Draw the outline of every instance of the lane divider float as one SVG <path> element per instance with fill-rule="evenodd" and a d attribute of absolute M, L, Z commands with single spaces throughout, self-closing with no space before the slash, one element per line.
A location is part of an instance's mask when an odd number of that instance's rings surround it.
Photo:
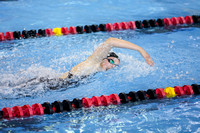
<path fill-rule="evenodd" d="M 91 25 L 79 26 L 64 27 L 60 28 L 57 27 L 53 29 L 49 28 L 45 29 L 33 30 L 23 30 L 22 32 L 18 31 L 10 32 L 10 31 L 5 33 L 5 34 L 2 32 L 0 32 L 0 41 L 11 40 L 16 39 L 20 39 L 25 38 L 23 39 L 32 38 L 43 37 L 50 36 L 54 36 L 52 35 L 58 36 L 72 34 L 79 34 L 97 32 L 102 31 L 125 30 L 132 29 L 132 30 L 145 28 L 156 27 L 170 26 L 175 25 L 173 26 L 179 25 L 186 24 L 190 25 L 194 23 L 200 23 L 200 16 L 196 15 L 191 15 L 193 16 L 188 16 L 184 17 L 182 16 L 178 17 L 166 18 L 163 19 L 159 18 L 157 20 L 153 19 L 140 21 L 139 20 L 137 21 L 121 22 L 117 22 L 113 24 L 112 23 L 102 24 L 97 25 L 95 24 Z"/>
<path fill-rule="evenodd" d="M 67 100 L 63 100 L 62 102 L 58 101 L 54 101 L 53 103 L 45 102 L 43 104 L 37 103 L 33 104 L 32 106 L 28 105 L 19 106 L 15 106 L 11 108 L 7 107 L 2 108 L 0 112 L 0 119 L 9 119 L 26 117 L 30 117 L 36 115 L 50 114 L 57 113 L 65 112 L 75 110 L 83 107 L 84 108 L 88 108 L 92 107 L 105 106 L 123 104 L 131 102 L 136 102 L 143 101 L 151 99 L 158 99 L 169 98 L 178 97 L 186 95 L 196 95 L 200 94 L 200 85 L 194 84 L 190 85 L 185 85 L 181 87 L 180 86 L 161 88 L 153 89 L 149 89 L 146 91 L 140 90 L 136 92 L 132 91 L 128 93 L 110 94 L 109 96 L 105 95 L 98 96 L 94 96 L 90 98 L 85 97 L 81 99 L 75 98 L 71 101 Z"/>

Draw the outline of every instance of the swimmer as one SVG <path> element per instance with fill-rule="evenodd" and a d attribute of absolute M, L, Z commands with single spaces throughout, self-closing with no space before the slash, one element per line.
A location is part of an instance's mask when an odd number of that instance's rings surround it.
<path fill-rule="evenodd" d="M 133 50 L 137 51 L 142 55 L 146 62 L 148 64 L 153 67 L 154 63 L 150 56 L 143 48 L 132 43 L 127 41 L 111 37 L 104 42 L 93 52 L 91 56 L 90 56 L 84 61 L 75 66 L 69 71 L 63 74 L 59 79 L 70 79 L 74 77 L 78 77 L 79 78 L 91 75 L 92 74 L 102 71 L 106 71 L 119 65 L 120 64 L 120 60 L 118 56 L 113 52 L 110 52 L 110 51 L 113 47 L 124 48 Z"/>
<path fill-rule="evenodd" d="M 120 60 L 118 56 L 113 52 L 109 52 L 113 47 L 124 48 L 134 50 L 139 52 L 150 66 L 153 66 L 154 64 L 149 54 L 142 48 L 130 42 L 123 40 L 115 38 L 109 38 L 98 47 L 97 48 L 86 60 L 73 67 L 70 71 L 63 74 L 58 78 L 54 79 L 51 79 L 43 77 L 38 78 L 34 78 L 25 83 L 19 85 L 22 87 L 31 86 L 41 84 L 45 84 L 47 88 L 49 88 L 53 90 L 61 88 L 68 88 L 76 86 L 78 86 L 80 82 L 78 81 L 83 78 L 101 71 L 106 71 L 119 65 L 120 64 Z"/>

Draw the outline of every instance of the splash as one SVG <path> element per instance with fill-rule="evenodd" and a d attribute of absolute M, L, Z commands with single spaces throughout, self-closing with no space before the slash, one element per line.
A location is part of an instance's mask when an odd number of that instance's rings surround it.
<path fill-rule="evenodd" d="M 110 75 L 109 77 L 116 80 L 118 82 L 128 82 L 126 81 L 130 82 L 134 81 L 135 78 L 144 77 L 146 76 L 155 70 L 155 68 L 150 66 L 143 60 L 139 60 L 130 55 L 120 53 L 118 54 L 120 58 L 121 63 L 120 61 L 120 68 L 115 70 L 114 74 Z M 117 78 L 112 78 L 114 77 L 119 77 Z M 121 78 L 122 77 L 124 78 Z"/>
<path fill-rule="evenodd" d="M 56 78 L 61 74 L 50 68 L 48 68 L 41 66 L 36 65 L 32 65 L 27 69 L 22 69 L 18 72 L 14 74 L 1 74 L 0 77 L 1 78 L 0 85 L 0 99 L 7 98 L 16 98 L 30 96 L 34 96 L 39 95 L 46 91 L 48 89 L 45 84 L 41 83 L 40 82 L 40 78 L 42 77 L 50 79 Z"/>

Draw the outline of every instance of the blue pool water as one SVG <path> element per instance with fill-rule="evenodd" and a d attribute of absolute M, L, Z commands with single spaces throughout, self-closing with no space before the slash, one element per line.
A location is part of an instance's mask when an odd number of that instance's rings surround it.
<path fill-rule="evenodd" d="M 194 83 L 199 84 L 200 62 L 200 29 L 198 24 L 190 26 L 185 25 L 177 27 L 153 28 L 141 30 L 132 30 L 70 35 L 57 37 L 57 36 L 33 39 L 16 40 L 0 42 L 0 108 L 20 105 L 49 102 L 59 100 L 97 96 L 104 94 L 108 95 L 114 93 L 153 89 L 161 87 L 190 85 Z M 58 114 L 38 116 L 23 119 L 3 120 L 0 121 L 0 132 L 87 132 L 146 132 L 150 133 L 155 132 L 200 132 L 200 96 L 187 96 L 185 97 L 150 101 L 139 104 L 135 104 L 131 103 L 117 106 L 113 105 L 106 107 L 97 107 Z M 91 24 L 110 23 L 128 21 L 184 16 L 197 14 L 199 16 L 200 8 L 199 10 L 200 2 L 193 0 L 189 1 L 183 0 L 178 2 L 173 0 L 161 1 L 157 0 L 143 1 L 142 2 L 129 0 L 80 0 L 74 1 L 70 0 L 66 1 L 62 0 L 55 1 L 41 0 L 43 1 L 21 0 L 17 1 L 0 1 L 0 32 L 14 31 L 17 30 L 21 31 L 25 29 L 29 30 L 33 29 L 63 27 Z M 136 44 L 144 48 L 151 56 L 155 63 L 154 67 L 148 66 L 140 54 L 135 51 L 114 48 L 113 50 L 120 55 L 121 65 L 115 69 L 100 73 L 83 80 L 79 86 L 64 88 L 57 90 L 49 90 L 44 84 L 23 86 L 29 79 L 43 77 L 54 78 L 69 70 L 75 65 L 84 60 L 92 53 L 97 46 L 110 37 L 114 37 L 126 40 Z"/>

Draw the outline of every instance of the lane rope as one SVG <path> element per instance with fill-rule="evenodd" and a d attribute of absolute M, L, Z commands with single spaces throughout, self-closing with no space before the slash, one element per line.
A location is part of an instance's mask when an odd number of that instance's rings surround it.
<path fill-rule="evenodd" d="M 140 21 L 139 20 L 137 21 L 121 22 L 117 22 L 113 24 L 112 23 L 102 24 L 97 25 L 97 24 L 81 26 L 77 26 L 65 27 L 59 28 L 57 27 L 53 29 L 49 28 L 45 29 L 31 30 L 23 30 L 22 32 L 18 31 L 14 31 L 14 32 L 9 31 L 4 34 L 4 32 L 0 32 L 0 41 L 11 40 L 18 39 L 22 39 L 42 37 L 58 36 L 64 35 L 75 34 L 79 34 L 96 32 L 103 31 L 126 30 L 131 29 L 131 30 L 147 28 L 154 27 L 173 26 L 181 25 L 185 24 L 190 25 L 196 23 L 200 23 L 200 16 L 198 15 L 194 15 L 190 16 L 186 16 L 184 17 L 182 16 L 178 17 L 166 18 L 163 19 L 159 18 L 157 20 L 153 19 Z"/>
<path fill-rule="evenodd" d="M 28 117 L 35 115 L 51 114 L 56 113 L 67 112 L 75 110 L 82 108 L 88 108 L 93 107 L 114 105 L 125 104 L 131 102 L 136 102 L 159 99 L 168 98 L 178 97 L 186 95 L 199 95 L 200 93 L 200 85 L 194 84 L 190 85 L 192 86 L 188 85 L 171 87 L 152 89 L 148 89 L 147 91 L 142 90 L 136 91 L 138 92 L 132 91 L 128 93 L 110 94 L 109 96 L 105 95 L 98 96 L 94 96 L 90 98 L 85 97 L 81 99 L 75 98 L 71 101 L 67 100 L 63 100 L 62 102 L 58 101 L 54 101 L 53 103 L 45 102 L 43 104 L 37 103 L 33 104 L 32 106 L 28 105 L 9 107 L 5 107 L 1 109 L 0 114 L 0 119 L 10 119 Z"/>

